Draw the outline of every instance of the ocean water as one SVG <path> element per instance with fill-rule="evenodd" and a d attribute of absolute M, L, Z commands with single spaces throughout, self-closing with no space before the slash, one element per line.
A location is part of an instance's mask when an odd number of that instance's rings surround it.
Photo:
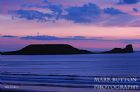
<path fill-rule="evenodd" d="M 30 55 L 24 56 L 20 55 L 14 56 L 15 55 L 9 56 L 5 56 L 1 55 L 0 58 L 0 73 L 6 72 L 13 73 L 28 73 L 33 74 L 58 75 L 87 75 L 91 76 L 104 75 L 115 75 L 127 76 L 125 75 L 132 76 L 140 76 L 140 53 L 131 53 L 129 54 L 100 54 L 74 55 L 43 55 L 37 56 L 39 55 L 34 56 Z"/>
<path fill-rule="evenodd" d="M 0 85 L 2 89 L 2 84 L 9 85 L 21 85 L 23 84 L 22 88 L 26 88 L 30 89 L 36 86 L 35 88 L 39 87 L 43 89 L 44 86 L 66 87 L 71 87 L 86 88 L 92 88 L 92 76 L 105 76 L 136 77 L 140 77 L 140 52 L 135 52 L 137 53 L 119 54 L 95 54 L 75 55 L 8 55 L 0 55 Z M 81 92 L 93 92 L 89 89 L 90 91 L 84 90 L 86 91 L 79 91 Z M 112 91 L 102 91 L 105 92 L 114 92 Z M 66 91 L 62 90 L 59 92 L 64 92 Z M 101 91 L 97 91 L 96 89 L 96 92 L 103 92 Z M 56 88 L 57 90 L 61 88 Z M 49 91 L 44 91 L 47 92 L 51 92 Z M 57 92 L 56 89 L 55 92 Z M 76 92 L 78 92 L 78 91 L 74 91 Z"/>

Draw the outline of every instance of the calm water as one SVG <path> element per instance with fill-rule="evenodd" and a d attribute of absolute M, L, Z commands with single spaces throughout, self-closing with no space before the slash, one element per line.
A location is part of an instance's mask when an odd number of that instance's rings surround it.
<path fill-rule="evenodd" d="M 140 53 L 135 53 L 131 54 L 109 54 L 91 55 L 56 55 L 32 56 L 0 56 L 0 72 L 21 73 L 40 74 L 48 74 L 57 75 L 55 74 L 64 75 L 94 75 L 92 76 L 99 75 L 125 75 L 123 76 L 130 75 L 135 75 L 140 76 Z"/>
<path fill-rule="evenodd" d="M 45 84 L 49 85 L 53 84 L 58 85 L 65 85 L 74 84 L 82 86 L 84 85 L 88 86 L 90 82 L 90 76 L 136 76 L 140 76 L 140 53 L 133 53 L 131 54 L 106 54 L 76 55 L 53 55 L 27 56 L 22 55 L 16 56 L 0 56 L 0 82 L 6 83 L 17 84 L 15 83 L 28 84 Z M 75 81 L 73 84 L 70 80 L 75 79 L 76 77 L 80 82 Z M 84 81 L 79 80 L 80 79 L 85 79 Z M 65 80 L 68 79 L 70 79 L 69 80 Z"/>

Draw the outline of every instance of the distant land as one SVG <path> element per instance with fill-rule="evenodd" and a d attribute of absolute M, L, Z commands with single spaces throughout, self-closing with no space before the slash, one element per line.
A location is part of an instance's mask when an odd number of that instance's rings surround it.
<path fill-rule="evenodd" d="M 133 47 L 130 43 L 129 46 L 128 44 L 125 48 L 121 49 L 123 48 L 115 48 L 109 51 L 103 52 L 106 53 L 133 53 L 134 52 Z"/>
<path fill-rule="evenodd" d="M 132 44 L 127 45 L 125 48 L 115 48 L 109 51 L 103 52 L 94 52 L 86 50 L 83 50 L 79 49 L 67 44 L 33 44 L 29 45 L 25 47 L 20 50 L 7 52 L 0 52 L 1 55 L 63 55 L 78 54 L 103 54 L 107 53 L 105 54 L 113 53 L 111 54 L 115 53 L 113 54 L 118 53 L 133 53 L 134 51 L 133 52 L 133 48 Z"/>

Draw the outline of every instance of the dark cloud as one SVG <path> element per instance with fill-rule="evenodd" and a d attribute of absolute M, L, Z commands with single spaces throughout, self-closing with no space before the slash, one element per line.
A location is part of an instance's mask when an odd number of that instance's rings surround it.
<path fill-rule="evenodd" d="M 92 22 L 97 20 L 97 17 L 99 17 L 101 13 L 101 9 L 96 5 L 91 3 L 87 4 L 86 4 L 82 6 L 77 7 L 79 6 L 71 7 L 70 7 L 66 9 L 67 15 L 64 16 L 65 19 L 73 21 L 77 23 L 87 23 Z"/>
<path fill-rule="evenodd" d="M 39 8 L 48 9 L 54 12 L 55 13 L 62 13 L 63 9 L 63 6 L 58 4 L 52 4 L 48 3 L 50 4 L 45 5 L 31 4 L 26 4 L 20 5 L 24 8 Z"/>
<path fill-rule="evenodd" d="M 112 15 L 125 14 L 127 14 L 118 9 L 116 9 L 112 7 L 113 8 L 106 8 L 102 11 L 104 11 L 104 13 Z"/>
<path fill-rule="evenodd" d="M 13 11 L 8 12 L 14 16 L 18 17 L 19 18 L 23 18 L 29 20 L 35 20 L 43 22 L 47 21 L 47 19 L 51 19 L 53 16 L 53 15 L 41 12 L 34 10 L 17 10 Z"/>
<path fill-rule="evenodd" d="M 41 22 L 45 22 L 49 21 L 53 22 L 59 20 L 64 20 L 71 21 L 75 23 L 86 23 L 99 24 L 101 23 L 106 25 L 110 24 L 117 25 L 119 24 L 119 22 L 124 20 L 126 22 L 124 23 L 129 22 L 130 18 L 126 19 L 127 18 L 121 19 L 122 17 L 123 16 L 129 16 L 126 13 L 118 9 L 112 7 L 110 8 L 101 9 L 98 5 L 91 3 L 86 4 L 79 6 L 75 6 L 63 7 L 63 6 L 59 4 L 55 4 L 45 0 L 42 1 L 46 3 L 44 5 L 36 4 L 25 4 L 21 6 L 25 8 L 26 6 L 26 10 L 20 10 L 10 11 L 10 14 L 13 14 L 11 15 L 19 18 L 23 18 L 29 20 L 35 20 Z M 46 11 L 45 12 L 39 11 L 38 7 L 39 8 L 42 9 L 46 9 Z M 115 21 L 114 20 L 112 24 L 112 17 L 114 17 Z M 107 17 L 109 16 L 104 16 L 104 14 L 107 14 L 111 16 Z M 33 8 L 38 8 L 35 10 L 31 10 Z M 27 8 L 31 8 L 29 11 Z M 119 15 L 123 15 L 122 16 L 118 16 Z M 51 10 L 53 12 L 50 12 Z M 49 9 L 50 11 L 48 11 Z M 118 15 L 116 16 L 114 15 Z"/>
<path fill-rule="evenodd" d="M 63 37 L 49 36 L 44 35 L 40 36 L 31 36 L 19 37 L 20 39 L 29 40 L 38 40 L 45 41 L 49 40 L 47 41 L 54 40 L 68 40 L 66 41 L 71 40 L 80 40 L 78 41 L 83 40 L 92 41 L 97 42 L 95 41 L 99 42 L 101 41 L 108 42 L 115 42 L 113 41 L 124 43 L 130 44 L 131 43 L 140 43 L 140 39 L 106 39 L 102 37 L 98 37 L 88 38 L 84 36 L 77 36 L 67 37 Z"/>
<path fill-rule="evenodd" d="M 59 40 L 60 38 L 59 37 L 51 36 L 24 36 L 26 37 L 21 37 L 21 39 L 28 40 Z"/>
<path fill-rule="evenodd" d="M 0 37 L 5 38 L 16 38 L 18 36 L 6 35 L 2 35 L 4 36 L 0 36 Z"/>
<path fill-rule="evenodd" d="M 74 40 L 79 41 L 83 40 L 90 41 L 110 41 L 112 40 L 107 40 L 101 37 L 88 38 L 84 36 L 74 36 L 68 37 L 64 37 L 50 36 L 43 35 L 39 36 L 29 36 L 19 37 L 20 39 L 27 40 L 36 40 L 45 41 L 49 41 L 60 40 L 58 41 L 62 40 L 64 41 L 67 40 L 65 41 Z"/>
<path fill-rule="evenodd" d="M 135 4 L 139 2 L 140 0 L 120 0 L 119 4 Z"/>
<path fill-rule="evenodd" d="M 115 42 L 113 41 L 124 43 L 130 44 L 131 43 L 140 43 L 140 39 L 109 39 L 101 37 L 95 37 L 91 38 L 93 37 L 89 38 L 88 38 L 84 36 L 78 36 L 64 37 L 50 36 L 45 35 L 35 36 L 26 36 L 22 37 L 10 35 L 4 35 L 0 36 L 2 38 L 16 38 L 24 40 L 34 40 L 47 41 L 62 40 L 68 40 L 66 41 L 70 40 L 74 40 L 79 41 L 83 40 L 97 42 L 95 41 L 99 42 L 103 41 L 104 42 Z"/>
<path fill-rule="evenodd" d="M 92 22 L 96 20 L 99 16 L 101 12 L 101 9 L 96 5 L 91 3 L 83 5 L 84 6 L 78 6 L 80 7 L 76 6 L 71 7 L 67 8 L 64 8 L 62 5 L 58 4 L 54 4 L 49 2 L 48 4 L 48 1 L 48 0 L 47 1 L 45 0 L 44 2 L 47 2 L 47 4 L 42 6 L 43 5 L 31 4 L 26 4 L 22 5 L 22 7 L 26 7 L 30 8 L 34 7 L 39 8 L 48 9 L 52 11 L 52 13 L 53 17 L 57 20 L 60 19 L 64 19 L 68 20 L 73 21 L 76 23 L 81 23 Z M 63 12 L 65 12 L 68 14 L 64 14 L 62 15 Z"/>
<path fill-rule="evenodd" d="M 0 37 L 3 38 L 19 38 L 25 40 L 91 40 L 92 39 L 93 41 L 93 38 L 87 38 L 83 36 L 76 36 L 64 37 L 50 36 L 45 35 L 33 36 L 24 36 L 22 37 L 10 35 L 1 35 Z"/>
<path fill-rule="evenodd" d="M 59 18 L 61 15 L 63 11 L 63 6 L 60 4 L 56 4 L 52 3 L 47 0 L 43 0 L 44 3 L 45 1 L 45 5 L 33 4 L 23 4 L 22 7 L 29 8 L 36 8 L 49 9 L 51 12 L 52 10 L 52 14 L 54 18 L 55 16 L 55 19 L 59 19 Z"/>
<path fill-rule="evenodd" d="M 124 39 L 116 40 L 114 39 L 110 40 L 112 39 L 109 40 L 102 37 L 98 37 L 88 38 L 84 36 L 78 36 L 64 37 L 50 36 L 42 35 L 40 36 L 29 36 L 19 37 L 20 39 L 27 40 L 39 40 L 44 41 L 57 40 L 68 40 L 66 41 L 71 40 L 80 40 L 78 41 L 82 40 L 86 40 L 89 41 L 87 40 L 94 41 L 105 41 L 103 42 L 108 41 L 106 42 L 111 41 L 118 41 L 124 43 L 129 43 L 140 42 L 140 39 Z"/>
<path fill-rule="evenodd" d="M 120 42 L 129 44 L 132 43 L 140 43 L 140 39 L 122 39 L 124 40 L 120 40 Z"/>
<path fill-rule="evenodd" d="M 49 3 L 49 0 L 42 0 L 43 2 L 48 3 Z"/>
<path fill-rule="evenodd" d="M 135 8 L 133 8 L 134 13 L 135 12 L 139 12 L 139 9 Z"/>
<path fill-rule="evenodd" d="M 28 40 L 89 40 L 89 39 L 83 36 L 79 36 L 67 37 L 63 37 L 49 36 L 44 35 L 40 36 L 30 36 L 20 37 L 21 39 Z"/>

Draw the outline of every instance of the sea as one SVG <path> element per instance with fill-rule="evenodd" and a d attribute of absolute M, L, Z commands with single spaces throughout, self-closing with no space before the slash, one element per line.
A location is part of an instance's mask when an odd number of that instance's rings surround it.
<path fill-rule="evenodd" d="M 140 76 L 140 52 L 134 52 L 136 53 L 116 54 L 95 54 L 63 55 L 0 55 L 0 90 L 13 90 L 16 92 L 136 92 L 140 92 L 140 90 L 134 89 L 131 90 L 127 89 L 117 89 L 111 88 L 105 89 L 107 88 L 101 88 L 95 89 L 95 85 L 114 85 L 114 82 L 102 82 L 95 82 L 94 78 L 139 78 Z M 118 83 L 117 85 L 123 85 L 122 83 Z M 127 83 L 130 85 L 131 83 L 132 82 Z"/>

